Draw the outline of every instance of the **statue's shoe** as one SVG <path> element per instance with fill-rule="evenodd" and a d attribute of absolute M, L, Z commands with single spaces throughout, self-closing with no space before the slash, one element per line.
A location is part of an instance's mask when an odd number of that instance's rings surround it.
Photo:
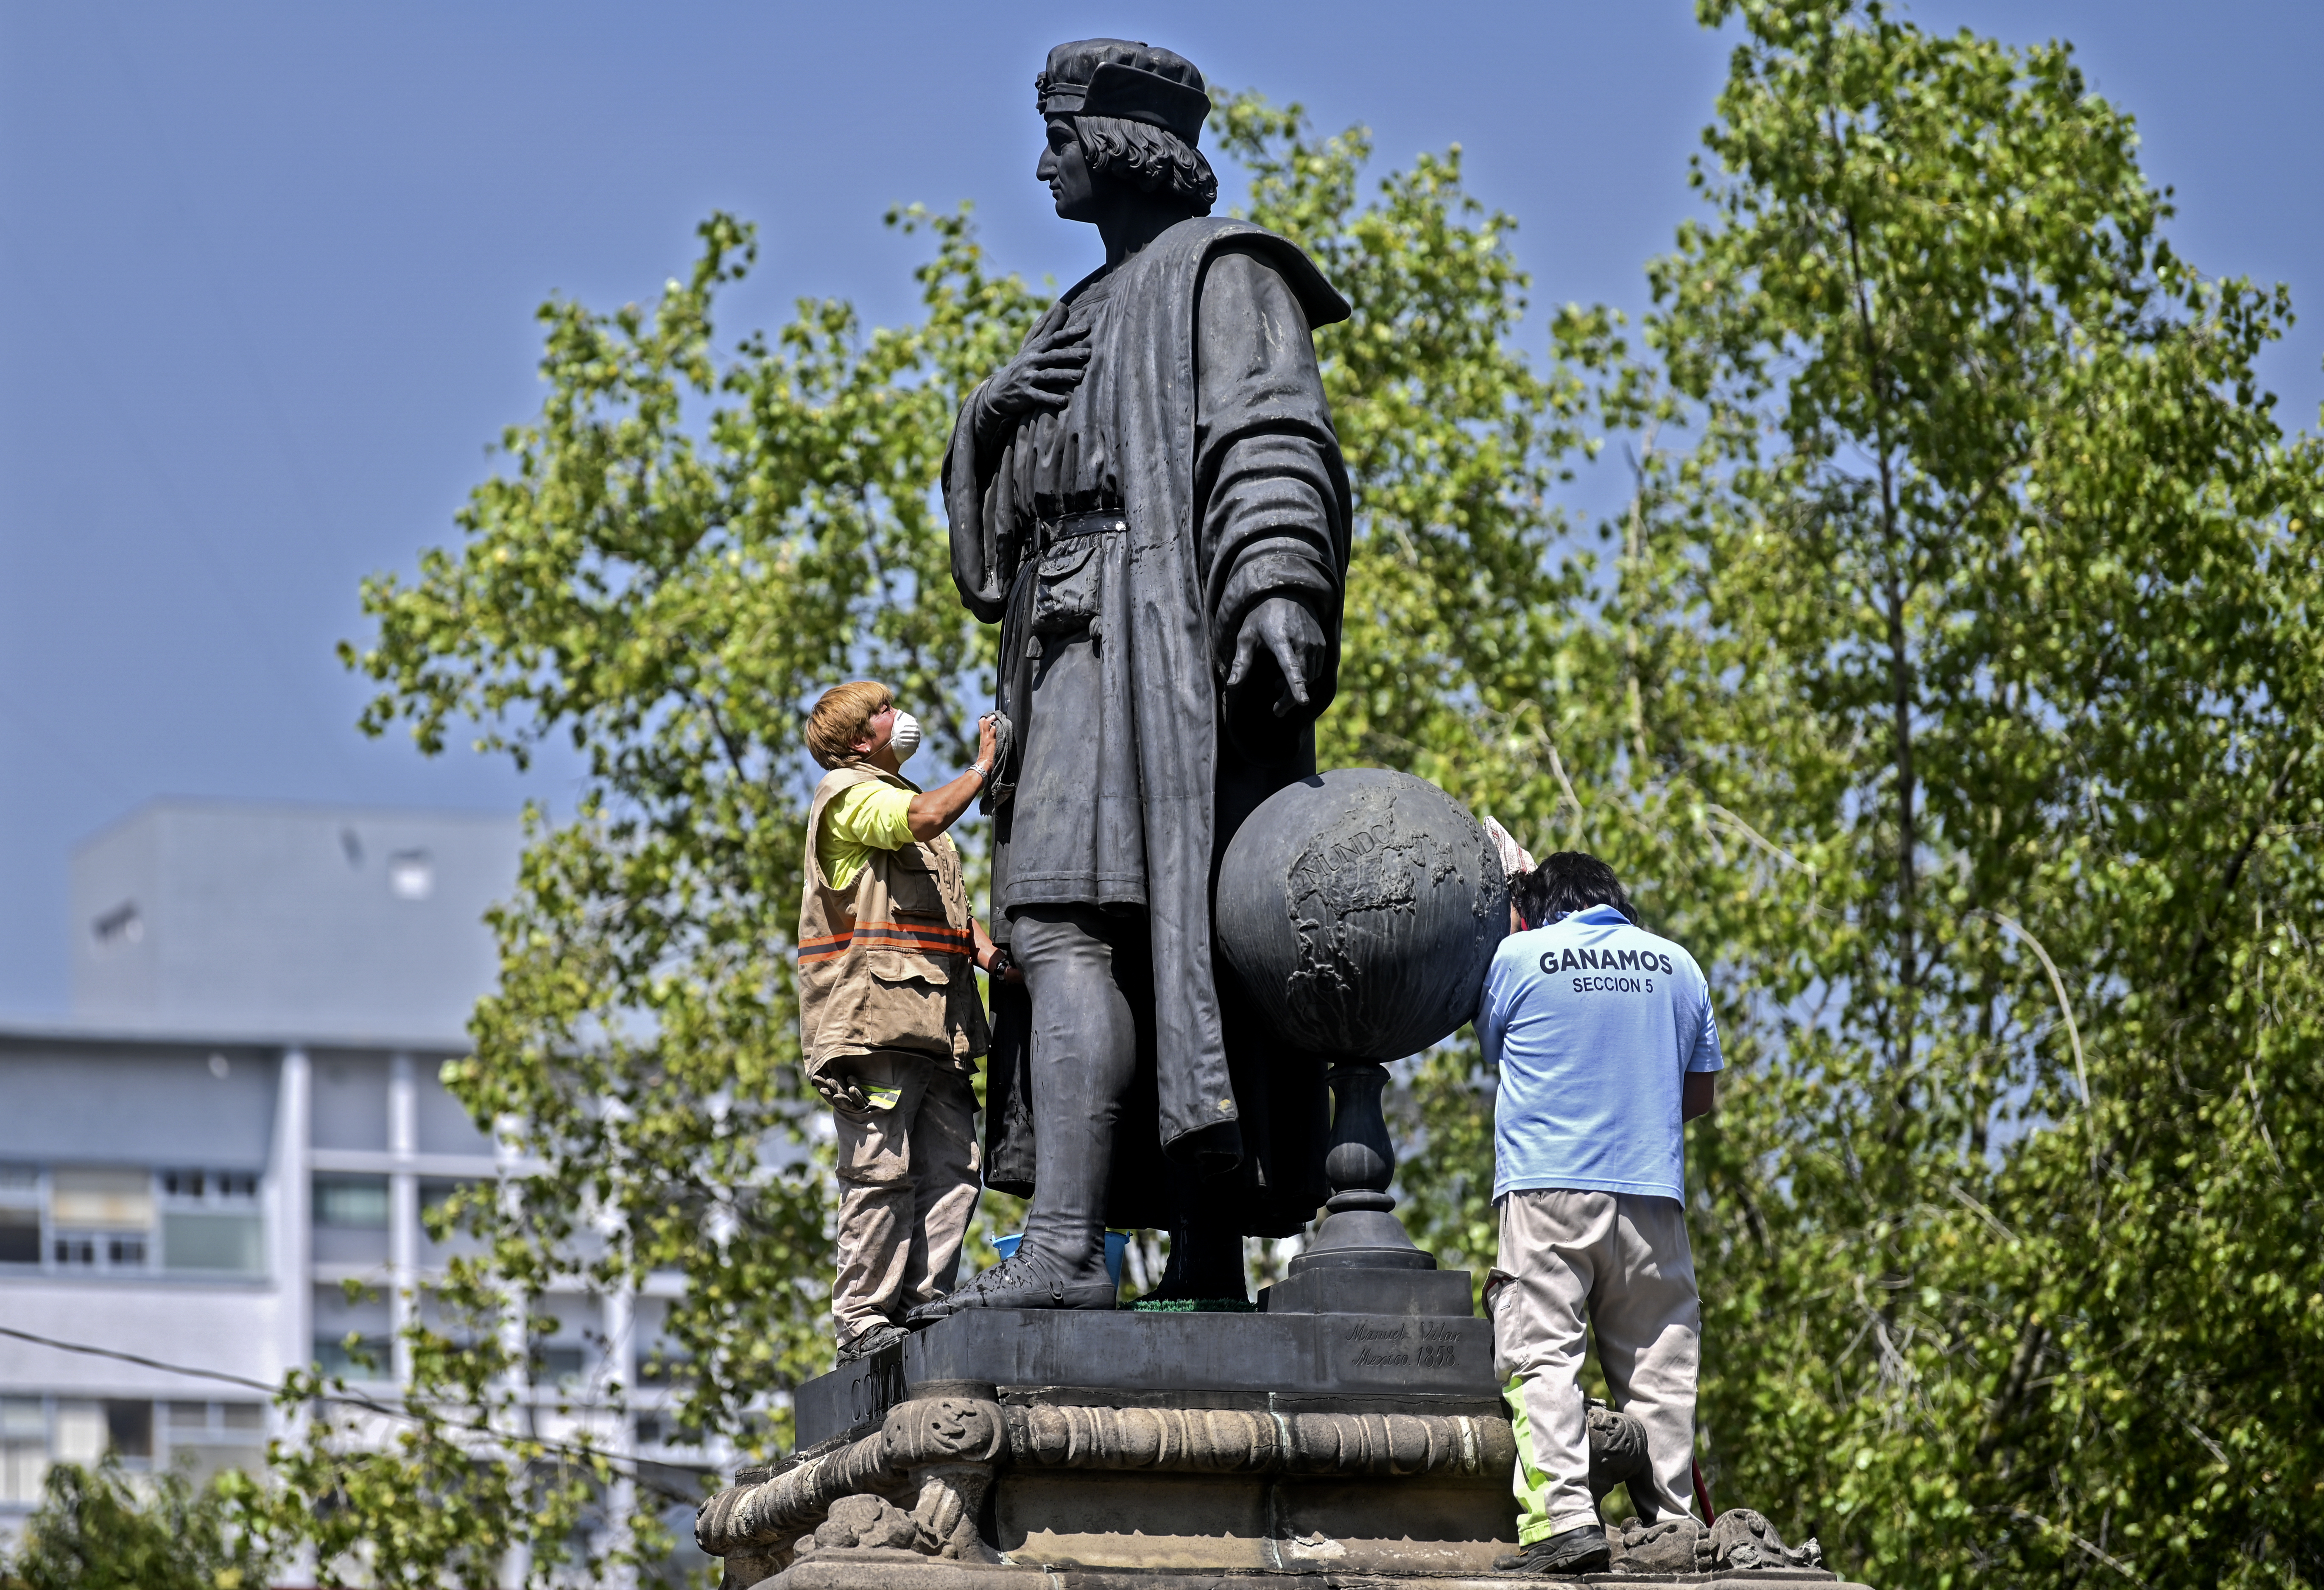
<path fill-rule="evenodd" d="M 1057 1280 L 1044 1265 L 1020 1253 L 1004 1260 L 949 1293 L 911 1309 L 905 1323 L 914 1330 L 967 1309 L 1084 1309 L 1110 1310 L 1116 1308 L 1116 1287 L 1108 1278 L 1088 1282 Z"/>

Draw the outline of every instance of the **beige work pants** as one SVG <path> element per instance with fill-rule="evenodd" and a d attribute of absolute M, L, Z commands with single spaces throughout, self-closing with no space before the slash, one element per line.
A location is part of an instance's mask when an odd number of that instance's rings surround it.
<path fill-rule="evenodd" d="M 1640 1419 L 1647 1437 L 1651 1479 L 1631 1482 L 1631 1494 L 1641 1513 L 1665 1519 L 1692 1514 L 1692 1467 L 1702 1311 L 1682 1206 L 1672 1199 L 1596 1191 L 1550 1189 L 1511 1192 L 1500 1203 L 1498 1264 L 1488 1284 L 1497 1362 L 1517 1430 L 1518 1456 L 1514 1486 L 1521 1509 L 1519 1542 L 1526 1545 L 1600 1520 L 1590 1487 L 1586 1406 L 1578 1378 L 1591 1331 L 1614 1403 Z"/>
<path fill-rule="evenodd" d="M 860 1111 L 835 1103 L 838 1178 L 842 1187 L 836 1223 L 837 1265 L 832 1297 L 837 1339 L 843 1345 L 881 1322 L 901 1323 L 907 1310 L 952 1290 L 962 1244 L 980 1192 L 981 1153 L 975 1128 L 976 1103 L 968 1077 L 920 1055 L 882 1049 L 842 1060 L 835 1067 L 866 1093 L 869 1107 Z"/>

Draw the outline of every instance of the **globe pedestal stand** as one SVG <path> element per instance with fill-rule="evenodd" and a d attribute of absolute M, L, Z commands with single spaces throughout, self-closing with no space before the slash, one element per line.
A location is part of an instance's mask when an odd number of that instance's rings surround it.
<path fill-rule="evenodd" d="M 1416 1246 L 1393 1210 L 1397 1200 L 1388 1192 L 1396 1168 L 1395 1151 L 1384 1116 L 1383 1095 L 1388 1080 L 1386 1066 L 1375 1061 L 1344 1058 L 1333 1066 L 1326 1078 L 1335 1098 L 1331 1141 L 1324 1166 L 1331 1194 L 1325 1206 L 1328 1212 L 1311 1243 L 1287 1267 L 1293 1278 L 1318 1269 L 1435 1270 L 1436 1258 Z"/>
<path fill-rule="evenodd" d="M 1388 1068 L 1376 1061 L 1343 1056 L 1326 1074 L 1335 1101 L 1325 1171 L 1331 1191 L 1324 1217 L 1305 1250 L 1290 1261 L 1286 1278 L 1261 1292 L 1261 1307 L 1271 1313 L 1360 1314 L 1397 1316 L 1417 1320 L 1467 1318 L 1473 1313 L 1470 1272 L 1439 1270 L 1434 1255 L 1416 1247 L 1394 1212 L 1396 1199 L 1388 1192 L 1397 1163 L 1382 1106 Z"/>

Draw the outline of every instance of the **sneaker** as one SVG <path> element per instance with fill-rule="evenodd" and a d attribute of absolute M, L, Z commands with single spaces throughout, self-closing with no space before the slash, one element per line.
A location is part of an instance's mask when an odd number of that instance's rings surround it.
<path fill-rule="evenodd" d="M 843 1365 L 867 1359 L 890 1347 L 899 1346 L 908 1339 L 909 1334 L 904 1327 L 891 1322 L 883 1321 L 870 1327 L 838 1345 L 835 1363 Z"/>
<path fill-rule="evenodd" d="M 1498 1558 L 1493 1566 L 1497 1572 L 1512 1576 L 1560 1577 L 1609 1572 L 1612 1558 L 1602 1526 L 1588 1525 L 1563 1531 L 1526 1547 L 1522 1551 Z"/>

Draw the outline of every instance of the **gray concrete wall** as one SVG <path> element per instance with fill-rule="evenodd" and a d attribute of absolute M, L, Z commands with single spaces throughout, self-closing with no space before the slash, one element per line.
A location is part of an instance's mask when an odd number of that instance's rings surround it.
<path fill-rule="evenodd" d="M 513 890 L 522 833 L 515 817 L 162 801 L 152 803 L 82 845 L 73 858 L 71 900 L 75 1017 L 115 1028 L 404 1040 L 459 1040 L 473 1003 L 495 980 L 495 950 L 482 913 Z"/>
<path fill-rule="evenodd" d="M 72 1162 L 155 1168 L 178 1167 L 264 1171 L 270 1163 L 280 1058 L 273 1052 L 237 1045 L 211 1049 L 178 1045 L 122 1043 L 94 1054 L 87 1043 L 0 1034 L 0 1160 L 25 1163 Z"/>

